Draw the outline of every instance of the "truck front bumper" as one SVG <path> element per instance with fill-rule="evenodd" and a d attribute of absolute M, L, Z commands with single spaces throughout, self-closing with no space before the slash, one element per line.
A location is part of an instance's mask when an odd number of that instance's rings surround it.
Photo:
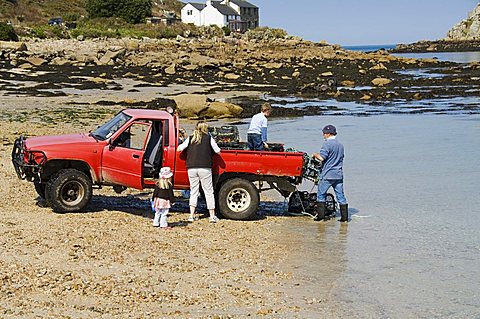
<path fill-rule="evenodd" d="M 15 169 L 17 175 L 19 179 L 27 179 L 28 181 L 32 181 L 38 178 L 40 172 L 43 165 L 46 161 L 46 156 L 43 151 L 27 150 L 25 146 L 25 138 L 21 136 L 15 140 L 12 152 L 12 163 Z"/>

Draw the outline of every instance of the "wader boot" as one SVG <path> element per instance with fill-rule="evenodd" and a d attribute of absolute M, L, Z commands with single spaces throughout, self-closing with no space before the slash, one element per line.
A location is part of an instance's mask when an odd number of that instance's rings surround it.
<path fill-rule="evenodd" d="M 326 205 L 325 202 L 317 202 L 316 205 L 316 215 L 314 218 L 315 221 L 323 221 L 325 218 Z"/>
<path fill-rule="evenodd" d="M 340 207 L 341 219 L 338 220 L 341 222 L 348 222 L 348 204 L 343 204 L 345 205 L 339 205 Z"/>

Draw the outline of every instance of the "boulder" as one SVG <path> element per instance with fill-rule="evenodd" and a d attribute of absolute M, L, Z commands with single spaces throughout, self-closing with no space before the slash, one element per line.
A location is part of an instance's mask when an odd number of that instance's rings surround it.
<path fill-rule="evenodd" d="M 226 118 L 235 117 L 241 114 L 243 110 L 240 106 L 230 103 L 220 102 L 210 102 L 205 109 L 199 112 L 198 116 L 204 118 Z"/>
<path fill-rule="evenodd" d="M 393 81 L 392 80 L 385 78 L 376 78 L 370 82 L 376 86 L 384 86 L 389 84 Z"/>
<path fill-rule="evenodd" d="M 197 117 L 198 114 L 207 107 L 207 96 L 198 94 L 184 94 L 173 97 L 173 98 L 177 105 L 177 109 L 181 117 L 191 118 L 192 117 Z"/>
<path fill-rule="evenodd" d="M 243 110 L 240 106 L 231 103 L 219 102 L 208 102 L 208 99 L 206 95 L 194 94 L 184 94 L 173 97 L 177 107 L 180 117 L 193 118 L 213 118 L 234 117 L 240 115 Z"/>

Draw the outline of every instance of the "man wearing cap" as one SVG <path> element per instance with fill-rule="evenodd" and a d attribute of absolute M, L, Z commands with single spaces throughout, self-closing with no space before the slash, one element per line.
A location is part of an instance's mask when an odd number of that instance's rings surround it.
<path fill-rule="evenodd" d="M 333 188 L 340 207 L 341 218 L 339 221 L 344 222 L 348 222 L 348 205 L 344 194 L 343 185 L 343 170 L 344 148 L 342 144 L 336 139 L 337 132 L 335 126 L 331 125 L 327 125 L 322 130 L 325 141 L 319 153 L 314 153 L 313 157 L 321 161 L 323 163 L 318 186 L 316 214 L 315 220 L 320 221 L 325 220 L 326 203 L 326 195 L 329 188 Z"/>

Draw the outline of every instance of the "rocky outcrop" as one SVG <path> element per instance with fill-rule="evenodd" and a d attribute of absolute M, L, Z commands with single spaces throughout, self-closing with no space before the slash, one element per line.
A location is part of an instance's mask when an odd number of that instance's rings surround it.
<path fill-rule="evenodd" d="M 452 28 L 448 33 L 446 39 L 451 40 L 459 41 L 470 40 L 476 40 L 480 39 L 480 3 L 474 10 L 469 13 L 467 19 L 461 21 Z"/>

